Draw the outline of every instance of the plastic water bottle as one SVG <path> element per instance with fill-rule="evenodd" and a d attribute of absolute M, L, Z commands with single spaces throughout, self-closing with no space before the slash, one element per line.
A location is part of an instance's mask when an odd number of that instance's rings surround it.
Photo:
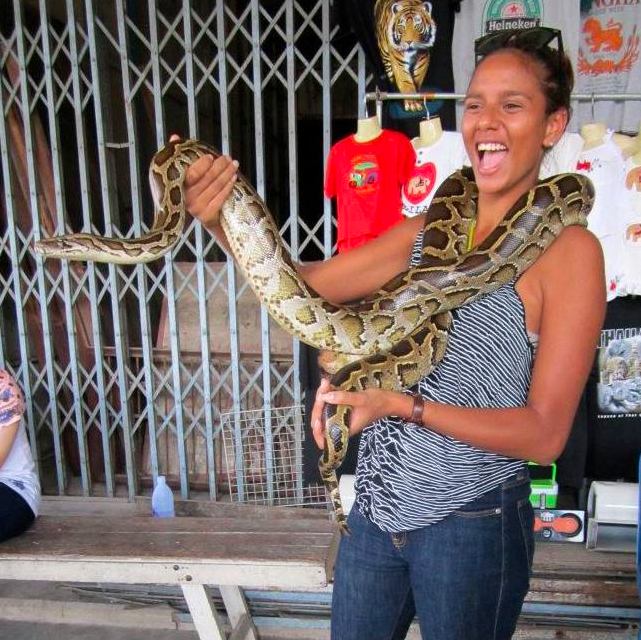
<path fill-rule="evenodd" d="M 172 517 L 175 515 L 174 508 L 174 500 L 172 492 L 169 486 L 167 485 L 165 476 L 158 476 L 155 488 L 153 492 L 151 501 L 152 509 L 152 515 L 155 517 Z"/>

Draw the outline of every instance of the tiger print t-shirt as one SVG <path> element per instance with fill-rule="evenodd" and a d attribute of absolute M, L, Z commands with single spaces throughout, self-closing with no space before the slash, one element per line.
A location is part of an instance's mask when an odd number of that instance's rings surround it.
<path fill-rule="evenodd" d="M 396 532 L 414 529 L 435 523 L 498 485 L 524 467 L 524 461 L 485 451 L 429 429 L 429 425 L 420 426 L 389 416 L 362 430 L 356 474 L 356 504 L 363 514 L 385 531 Z M 445 356 L 433 372 L 419 381 L 418 390 L 426 399 L 458 406 L 498 408 L 519 407 L 526 403 L 535 351 L 526 330 L 524 308 L 512 282 L 454 312 Z M 422 238 L 419 233 L 411 263 L 418 264 Z"/>
<path fill-rule="evenodd" d="M 335 22 L 339 27 L 339 37 L 354 33 L 374 73 L 374 84 L 384 91 L 407 91 L 398 86 L 398 80 L 405 76 L 407 82 L 412 77 L 410 55 L 404 55 L 405 48 L 412 39 L 420 41 L 412 44 L 428 48 L 429 54 L 425 76 L 415 90 L 421 93 L 439 93 L 454 91 L 454 74 L 452 61 L 453 35 L 456 13 L 460 10 L 461 0 L 434 0 L 425 3 L 418 0 L 399 2 L 392 0 L 342 0 L 334 3 Z M 410 137 L 416 134 L 418 120 L 426 115 L 424 110 L 416 111 L 406 111 L 402 100 L 386 100 L 383 104 L 383 126 L 404 133 Z M 454 100 L 430 101 L 429 106 L 430 116 L 440 116 L 444 129 L 456 130 Z M 388 53 L 390 72 L 395 69 L 394 79 L 388 74 L 379 43 L 379 39 Z M 377 4 L 381 10 L 376 11 Z"/>

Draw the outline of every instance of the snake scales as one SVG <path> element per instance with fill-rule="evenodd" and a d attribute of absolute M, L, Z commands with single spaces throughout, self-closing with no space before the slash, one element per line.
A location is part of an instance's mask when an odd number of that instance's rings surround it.
<path fill-rule="evenodd" d="M 584 225 L 594 198 L 590 180 L 575 174 L 561 174 L 540 182 L 520 198 L 507 213 L 500 225 L 475 250 L 464 252 L 468 228 L 476 213 L 476 189 L 471 170 L 466 168 L 450 176 L 439 189 L 431 205 L 425 225 L 421 264 L 398 275 L 372 297 L 351 305 L 335 305 L 323 299 L 301 279 L 280 238 L 279 230 L 261 198 L 241 175 L 222 209 L 220 220 L 235 258 L 253 289 L 275 320 L 298 339 L 329 353 L 324 367 L 332 374 L 331 384 L 347 391 L 375 387 L 401 390 L 413 386 L 443 358 L 452 309 L 480 298 L 519 276 L 555 239 L 566 225 Z M 48 238 L 35 242 L 35 250 L 48 258 L 130 264 L 154 260 L 171 250 L 181 235 L 185 219 L 183 182 L 186 170 L 193 161 L 204 154 L 220 155 L 215 149 L 197 140 L 171 141 L 156 153 L 150 165 L 150 183 L 157 212 L 149 232 L 135 239 L 105 238 L 83 233 Z M 348 439 L 349 407 L 327 405 L 323 452 L 318 465 L 329 494 L 340 531 L 349 532 L 341 503 L 335 471 L 345 457 Z"/>

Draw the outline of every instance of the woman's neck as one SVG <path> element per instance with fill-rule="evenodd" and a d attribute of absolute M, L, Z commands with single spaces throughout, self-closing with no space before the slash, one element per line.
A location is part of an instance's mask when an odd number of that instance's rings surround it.
<path fill-rule="evenodd" d="M 503 219 L 508 211 L 514 203 L 514 199 L 510 196 L 494 197 L 493 194 L 479 194 L 477 202 L 477 209 L 476 222 L 474 232 L 474 246 L 476 246 L 485 240 L 499 224 Z"/>

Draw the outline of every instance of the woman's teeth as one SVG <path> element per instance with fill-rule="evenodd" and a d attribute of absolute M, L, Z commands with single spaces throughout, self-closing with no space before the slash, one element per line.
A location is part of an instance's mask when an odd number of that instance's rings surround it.
<path fill-rule="evenodd" d="M 506 146 L 500 143 L 487 142 L 489 143 L 480 143 L 477 145 L 477 149 L 479 152 L 492 151 L 503 151 L 508 150 Z"/>

